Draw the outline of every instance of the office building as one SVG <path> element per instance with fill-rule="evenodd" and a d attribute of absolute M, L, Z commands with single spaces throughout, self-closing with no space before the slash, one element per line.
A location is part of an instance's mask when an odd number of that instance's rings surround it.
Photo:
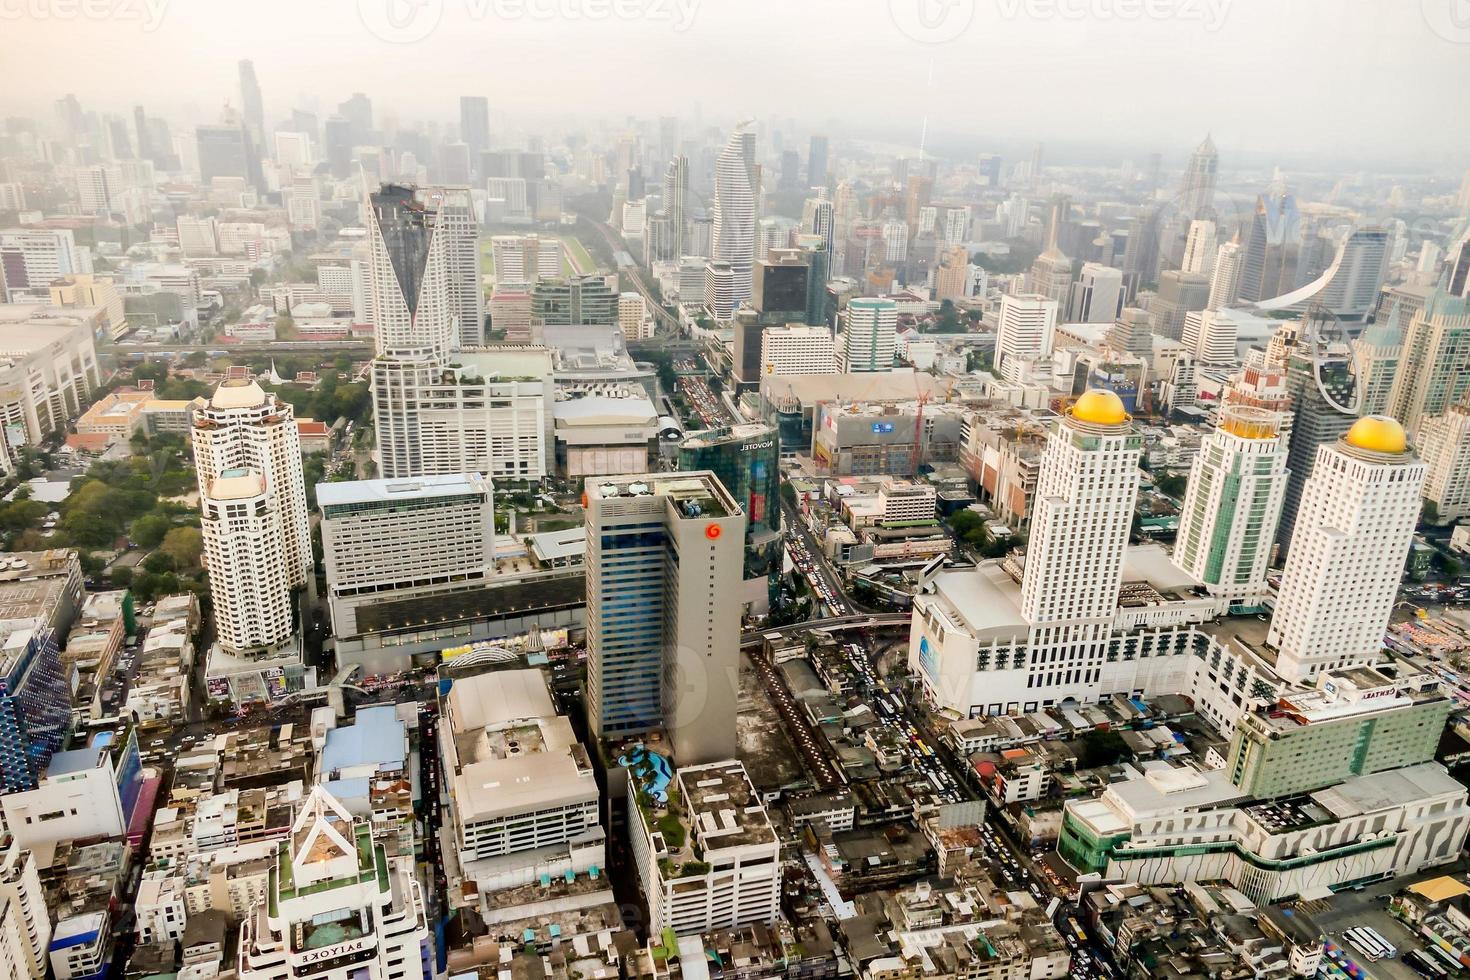
<path fill-rule="evenodd" d="M 679 766 L 675 775 L 678 792 L 665 792 L 648 812 L 635 803 L 636 793 L 646 792 L 632 774 L 629 779 L 630 845 L 649 912 L 651 934 L 688 935 L 745 925 L 774 923 L 780 916 L 781 845 L 768 814 L 742 763 L 733 760 Z M 676 835 L 663 829 L 673 820 L 681 829 Z"/>
<path fill-rule="evenodd" d="M 1409 450 L 1402 425 L 1386 417 L 1372 416 L 1359 419 L 1337 443 L 1319 447 L 1313 472 L 1305 486 L 1267 640 L 1278 651 L 1275 672 L 1288 682 L 1309 678 L 1325 669 L 1339 669 L 1371 662 L 1379 656 L 1419 514 L 1426 467 Z"/>
<path fill-rule="evenodd" d="M 802 375 L 809 374 L 833 374 L 837 372 L 837 362 L 832 331 L 824 326 L 811 326 L 803 324 L 789 324 L 778 326 L 767 326 L 761 332 L 761 351 L 760 356 L 762 376 Z"/>
<path fill-rule="evenodd" d="M 450 280 L 452 270 L 458 269 L 451 235 L 438 233 L 432 210 L 414 188 L 387 184 L 368 197 L 371 280 L 374 294 L 375 336 L 379 354 L 440 360 L 460 341 L 460 310 L 453 297 Z"/>
<path fill-rule="evenodd" d="M 1185 312 L 1180 341 L 1186 353 L 1193 356 L 1197 364 L 1207 366 L 1233 366 L 1238 363 L 1236 322 L 1230 316 L 1211 310 Z"/>
<path fill-rule="evenodd" d="M 40 305 L 0 305 L 0 422 L 10 435 L 0 450 L 0 469 L 5 469 L 11 446 L 19 444 L 36 445 L 55 432 L 64 432 L 70 422 L 80 416 L 91 402 L 91 394 L 102 384 L 93 339 L 105 314 L 101 309 L 60 310 Z"/>
<path fill-rule="evenodd" d="M 1403 313 L 1396 302 L 1385 318 L 1371 324 L 1351 342 L 1357 385 L 1362 394 L 1361 411 L 1363 415 L 1382 415 L 1391 414 L 1393 390 L 1404 349 Z"/>
<path fill-rule="evenodd" d="M 588 650 L 586 704 L 591 729 L 598 738 L 612 738 L 659 730 L 668 731 L 676 757 L 695 765 L 730 757 L 735 749 L 735 710 L 740 634 L 740 605 L 726 600 L 740 592 L 743 575 L 746 514 L 711 472 L 698 471 L 613 478 L 594 477 L 587 480 L 586 626 Z"/>
<path fill-rule="evenodd" d="M 1346 345 L 1322 336 L 1324 324 L 1317 316 L 1309 315 L 1302 320 L 1284 323 L 1268 348 L 1268 368 L 1284 370 L 1293 414 L 1287 461 L 1289 476 L 1277 538 L 1283 553 L 1292 547 L 1296 517 L 1306 485 L 1317 462 L 1319 446 L 1332 444 L 1349 430 L 1360 414 L 1361 394 L 1354 376 L 1351 354 Z"/>
<path fill-rule="evenodd" d="M 287 976 L 310 980 L 329 980 L 350 974 L 389 978 L 432 975 L 428 908 L 411 860 L 388 856 L 384 845 L 374 841 L 369 820 L 355 818 L 321 785 L 313 787 L 300 808 L 289 835 L 278 843 L 267 897 L 241 923 L 235 968 L 241 980 L 278 980 Z"/>
<path fill-rule="evenodd" d="M 251 379 L 224 380 L 193 419 L 192 440 L 200 492 L 209 496 L 213 482 L 227 471 L 242 468 L 256 472 L 265 483 L 265 493 L 272 499 L 269 508 L 279 522 L 284 554 L 282 571 L 288 588 L 303 587 L 315 576 L 298 428 L 292 406 Z M 249 575 L 249 568 L 240 570 L 240 574 Z"/>
<path fill-rule="evenodd" d="M 940 257 L 938 266 L 933 270 L 933 300 L 941 302 L 946 299 L 953 300 L 970 296 L 969 287 L 970 266 L 968 250 L 962 246 L 956 246 L 943 252 Z"/>
<path fill-rule="evenodd" d="M 1153 340 L 1151 319 L 1147 311 L 1136 307 L 1125 307 L 1106 333 L 1105 343 L 1108 348 L 1118 352 L 1144 356 L 1151 355 L 1153 350 Z"/>
<path fill-rule="evenodd" d="M 488 99 L 482 96 L 461 96 L 459 100 L 460 118 L 460 138 L 467 146 L 472 159 L 478 163 L 481 154 L 490 148 L 490 128 Z"/>
<path fill-rule="evenodd" d="M 46 767 L 46 773 L 35 789 L 10 793 L 0 798 L 6 826 L 19 846 L 40 851 L 73 840 L 118 838 L 127 832 L 142 790 L 143 772 L 135 732 L 127 726 L 115 736 L 111 733 L 98 733 L 87 746 L 53 754 Z"/>
<path fill-rule="evenodd" d="M 480 277 L 479 226 L 470 192 L 464 187 L 434 187 L 420 192 L 431 215 L 434 239 L 443 239 L 444 279 L 452 315 L 457 325 L 457 347 L 473 347 L 484 343 L 484 294 Z"/>
<path fill-rule="evenodd" d="M 1070 321 L 1084 323 L 1113 323 L 1121 313 L 1124 296 L 1122 271 L 1098 263 L 1088 262 L 1083 265 L 1078 281 L 1072 284 L 1071 293 Z"/>
<path fill-rule="evenodd" d="M 1422 419 L 1417 438 L 1417 447 L 1427 469 L 1424 490 L 1427 518 L 1431 517 L 1436 523 L 1449 524 L 1470 517 L 1470 404 L 1462 402 L 1449 408 L 1444 414 Z"/>
<path fill-rule="evenodd" d="M 1470 298 L 1456 298 L 1436 289 L 1423 308 L 1410 319 L 1404 333 L 1402 350 L 1390 395 L 1390 414 L 1412 433 L 1417 431 L 1422 419 L 1440 414 L 1470 394 Z"/>
<path fill-rule="evenodd" d="M 1158 291 L 1149 308 L 1152 318 L 1154 334 L 1173 340 L 1181 340 L 1185 317 L 1188 312 L 1204 310 L 1208 304 L 1211 285 L 1209 277 L 1202 273 L 1168 270 L 1160 274 Z"/>
<path fill-rule="evenodd" d="M 813 135 L 809 142 L 807 181 L 809 187 L 828 187 L 829 169 L 829 147 L 828 138 L 824 135 Z"/>
<path fill-rule="evenodd" d="M 1215 222 L 1204 219 L 1197 219 L 1190 222 L 1180 269 L 1187 272 L 1211 274 L 1217 252 Z"/>
<path fill-rule="evenodd" d="M 57 278 L 91 272 L 90 256 L 86 249 L 76 245 L 71 229 L 47 229 L 13 228 L 0 231 L 0 288 L 6 291 L 0 297 L 10 302 L 15 291 L 44 289 Z"/>
<path fill-rule="evenodd" d="M 1069 302 L 1072 288 L 1073 262 L 1053 244 L 1034 261 L 1026 278 L 1026 290 L 1028 294 L 1034 294 L 1053 301 L 1061 308 Z"/>
<path fill-rule="evenodd" d="M 1002 297 L 997 320 L 995 366 L 1000 375 L 1008 380 L 1017 380 L 1023 362 L 1037 358 L 1049 358 L 1052 352 L 1059 306 L 1055 300 L 1039 294 L 1029 294 L 1017 296 L 1007 294 Z"/>
<path fill-rule="evenodd" d="M 712 259 L 729 263 L 731 274 L 731 309 L 751 299 L 753 286 L 753 264 L 755 260 L 755 236 L 760 190 L 759 166 L 755 163 L 755 134 L 741 124 L 731 135 L 715 162 L 715 191 L 710 213 L 712 220 Z"/>
<path fill-rule="evenodd" d="M 546 874 L 585 873 L 604 860 L 605 847 L 598 821 L 600 795 L 589 755 L 577 739 L 568 717 L 558 714 L 542 669 L 496 670 L 455 679 L 442 703 L 442 720 L 438 728 L 440 752 L 462 875 L 467 879 L 485 881 L 480 890 L 529 884 Z"/>
<path fill-rule="evenodd" d="M 216 178 L 240 178 L 254 186 L 258 175 L 259 163 L 254 158 L 254 149 L 249 135 L 243 126 L 229 122 L 219 125 L 202 125 L 195 128 L 200 179 L 206 185 Z"/>
<path fill-rule="evenodd" d="M 773 426 L 757 422 L 689 433 L 679 448 L 678 467 L 681 471 L 709 470 L 746 512 L 745 564 L 741 603 L 755 615 L 766 615 L 775 596 L 782 568 L 781 509 L 779 491 L 779 448 L 777 432 Z"/>
<path fill-rule="evenodd" d="M 317 492 L 329 607 L 334 634 L 340 637 L 361 635 L 371 630 L 357 615 L 362 608 L 389 601 L 422 601 L 427 609 L 436 596 L 483 587 L 494 572 L 494 527 L 491 483 L 476 473 L 412 478 L 320 483 Z"/>
<path fill-rule="evenodd" d="M 810 291 L 809 286 L 812 273 L 810 253 L 800 248 L 773 248 L 755 264 L 751 305 L 757 313 L 762 325 L 806 322 Z"/>
<path fill-rule="evenodd" d="M 1422 687 L 1402 684 L 1369 666 L 1321 673 L 1312 688 L 1285 691 L 1267 711 L 1247 713 L 1237 724 L 1225 762 L 1231 781 L 1249 796 L 1265 799 L 1292 796 L 1319 790 L 1359 776 L 1432 762 L 1453 705 L 1430 675 L 1417 675 Z"/>
<path fill-rule="evenodd" d="M 685 254 L 689 206 L 689 161 L 684 155 L 675 155 L 671 160 L 664 174 L 662 184 L 662 209 L 668 221 L 668 242 L 661 258 L 670 261 L 676 261 Z"/>
<path fill-rule="evenodd" d="M 505 343 L 514 345 L 539 344 L 541 340 L 541 328 L 533 322 L 530 291 L 517 284 L 505 283 L 494 287 L 487 305 L 490 331 L 501 337 Z"/>
<path fill-rule="evenodd" d="M 897 324 L 897 305 L 894 300 L 881 297 L 853 297 L 840 315 L 841 325 L 841 373 L 863 373 L 888 372 L 893 369 Z"/>
<path fill-rule="evenodd" d="M 618 313 L 617 322 L 626 340 L 635 341 L 651 339 L 654 332 L 654 320 L 648 313 L 646 302 L 640 292 L 628 291 L 618 294 Z"/>
<path fill-rule="evenodd" d="M 738 305 L 735 295 L 735 271 L 732 263 L 723 260 L 711 259 L 704 264 L 703 289 L 704 301 L 712 317 L 719 322 L 729 321 Z"/>
<path fill-rule="evenodd" d="M 1214 260 L 1210 281 L 1210 288 L 1206 309 L 1215 310 L 1230 306 L 1236 302 L 1239 294 L 1244 253 L 1242 247 L 1238 242 L 1233 241 L 1220 244 Z"/>
<path fill-rule="evenodd" d="M 47 625 L 11 631 L 0 645 L 0 760 L 3 764 L 0 785 L 7 793 L 35 789 L 53 756 L 60 749 L 71 721 L 71 694 L 68 681 L 64 675 L 55 632 Z"/>
<path fill-rule="evenodd" d="M 605 276 L 590 275 L 568 278 L 554 278 L 537 280 L 531 287 L 532 321 L 540 325 L 572 325 L 601 324 L 610 325 L 618 323 L 619 295 Z"/>
<path fill-rule="evenodd" d="M 533 235 L 498 235 L 491 238 L 492 261 L 497 284 L 522 284 L 528 287 L 539 280 L 560 277 L 563 272 L 563 245 L 559 239 Z"/>

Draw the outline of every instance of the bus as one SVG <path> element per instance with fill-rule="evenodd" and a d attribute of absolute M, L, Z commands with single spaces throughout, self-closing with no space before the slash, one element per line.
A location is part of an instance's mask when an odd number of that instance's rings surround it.
<path fill-rule="evenodd" d="M 1343 934 L 1344 938 L 1355 948 L 1363 954 L 1371 961 L 1376 961 L 1390 956 L 1389 950 L 1384 944 L 1371 936 L 1365 928 L 1359 927 L 1346 930 Z"/>
<path fill-rule="evenodd" d="M 1386 958 L 1394 958 L 1397 954 L 1397 949 L 1390 943 L 1378 932 L 1369 926 L 1360 927 L 1362 932 L 1377 943 L 1386 950 Z"/>
<path fill-rule="evenodd" d="M 1443 963 L 1451 971 L 1457 972 L 1464 969 L 1464 965 L 1458 958 L 1441 947 L 1432 943 L 1424 947 L 1424 952 L 1430 955 L 1431 960 L 1437 957 L 1437 962 Z"/>
<path fill-rule="evenodd" d="M 1436 980 L 1448 977 L 1448 970 L 1424 951 L 1418 950 L 1409 950 L 1403 957 L 1404 962 L 1421 975 Z"/>

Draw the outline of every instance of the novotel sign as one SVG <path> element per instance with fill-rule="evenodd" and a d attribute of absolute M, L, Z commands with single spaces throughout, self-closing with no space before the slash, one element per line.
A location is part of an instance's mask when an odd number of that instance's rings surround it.
<path fill-rule="evenodd" d="M 375 943 L 374 937 L 366 937 L 320 948 L 302 951 L 293 957 L 296 966 L 322 962 L 364 951 Z"/>
<path fill-rule="evenodd" d="M 742 445 L 740 449 L 741 452 L 748 452 L 762 450 L 771 448 L 774 444 L 774 439 L 769 439 L 764 441 L 747 443 Z"/>

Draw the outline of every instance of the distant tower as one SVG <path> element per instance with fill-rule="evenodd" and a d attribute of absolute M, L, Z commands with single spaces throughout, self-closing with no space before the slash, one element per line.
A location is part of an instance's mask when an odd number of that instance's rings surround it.
<path fill-rule="evenodd" d="M 1191 222 L 1188 233 L 1181 267 L 1183 271 L 1208 274 L 1212 272 L 1217 250 L 1216 237 L 1216 225 L 1214 221 L 1203 219 L 1196 219 Z"/>
<path fill-rule="evenodd" d="M 1180 211 L 1188 219 L 1212 218 L 1214 214 L 1213 202 L 1217 181 L 1219 161 L 1218 151 L 1209 135 L 1195 150 L 1191 157 L 1185 173 L 1180 199 Z"/>
<path fill-rule="evenodd" d="M 1470 404 L 1462 402 L 1448 409 L 1445 414 L 1423 419 L 1418 434 L 1420 454 L 1428 469 L 1424 492 L 1425 500 L 1433 504 L 1437 512 L 1436 521 L 1440 523 L 1453 523 L 1470 517 Z"/>
<path fill-rule="evenodd" d="M 716 161 L 714 201 L 711 210 L 713 222 L 713 258 L 730 263 L 732 282 L 731 301 L 737 307 L 750 298 L 752 290 L 756 222 L 759 199 L 759 171 L 755 161 L 755 135 L 742 122 L 732 134 Z"/>
<path fill-rule="evenodd" d="M 1217 310 L 1230 306 L 1238 299 L 1244 254 L 1242 247 L 1237 240 L 1221 244 L 1218 248 L 1214 262 L 1206 309 Z"/>
<path fill-rule="evenodd" d="M 247 59 L 239 62 L 238 67 L 241 96 L 241 106 L 243 121 L 249 132 L 252 140 L 258 149 L 264 142 L 264 113 L 262 96 L 252 61 Z"/>
<path fill-rule="evenodd" d="M 488 99 L 482 96 L 460 96 L 460 140 L 469 146 L 474 171 L 478 173 L 480 169 L 479 155 L 490 148 L 490 132 Z"/>
<path fill-rule="evenodd" d="M 1048 356 L 1052 353 L 1059 307 L 1055 300 L 1039 294 L 1014 295 L 1006 294 L 1002 296 L 998 317 L 995 347 L 995 366 L 1002 376 L 1009 379 L 1016 378 L 1024 360 L 1040 356 Z"/>
<path fill-rule="evenodd" d="M 1424 308 L 1411 319 L 1404 334 L 1402 352 L 1391 393 L 1389 414 L 1396 418 L 1411 432 L 1416 432 L 1422 418 L 1440 414 L 1470 393 L 1470 299 L 1448 296 L 1441 287 L 1430 296 Z"/>
<path fill-rule="evenodd" d="M 1392 392 L 1404 346 L 1401 307 L 1396 301 L 1386 318 L 1367 327 L 1352 343 L 1357 383 L 1362 393 L 1362 413 L 1366 415 L 1390 414 Z"/>
<path fill-rule="evenodd" d="M 1370 663 L 1382 654 L 1383 642 L 1419 513 L 1427 467 L 1409 451 L 1403 427 L 1395 420 L 1381 416 L 1359 418 L 1339 441 L 1318 447 L 1315 467 L 1304 491 L 1292 545 L 1266 642 L 1278 650 L 1276 672 L 1289 682 L 1309 679 L 1319 672 Z"/>

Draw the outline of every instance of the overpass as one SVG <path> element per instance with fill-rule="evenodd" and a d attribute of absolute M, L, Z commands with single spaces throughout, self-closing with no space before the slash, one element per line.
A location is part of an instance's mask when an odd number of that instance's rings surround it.
<path fill-rule="evenodd" d="M 836 632 L 859 629 L 907 626 L 912 618 L 909 612 L 895 613 L 863 614 L 810 620 L 779 627 L 748 631 L 742 634 L 742 647 L 758 644 L 767 637 L 778 635 L 782 637 L 813 632 Z"/>
<path fill-rule="evenodd" d="M 101 352 L 119 358 L 141 359 L 153 356 L 217 352 L 225 356 L 232 354 L 317 354 L 329 355 L 344 354 L 372 357 L 375 352 L 373 340 L 283 340 L 274 342 L 143 344 L 112 344 Z"/>

